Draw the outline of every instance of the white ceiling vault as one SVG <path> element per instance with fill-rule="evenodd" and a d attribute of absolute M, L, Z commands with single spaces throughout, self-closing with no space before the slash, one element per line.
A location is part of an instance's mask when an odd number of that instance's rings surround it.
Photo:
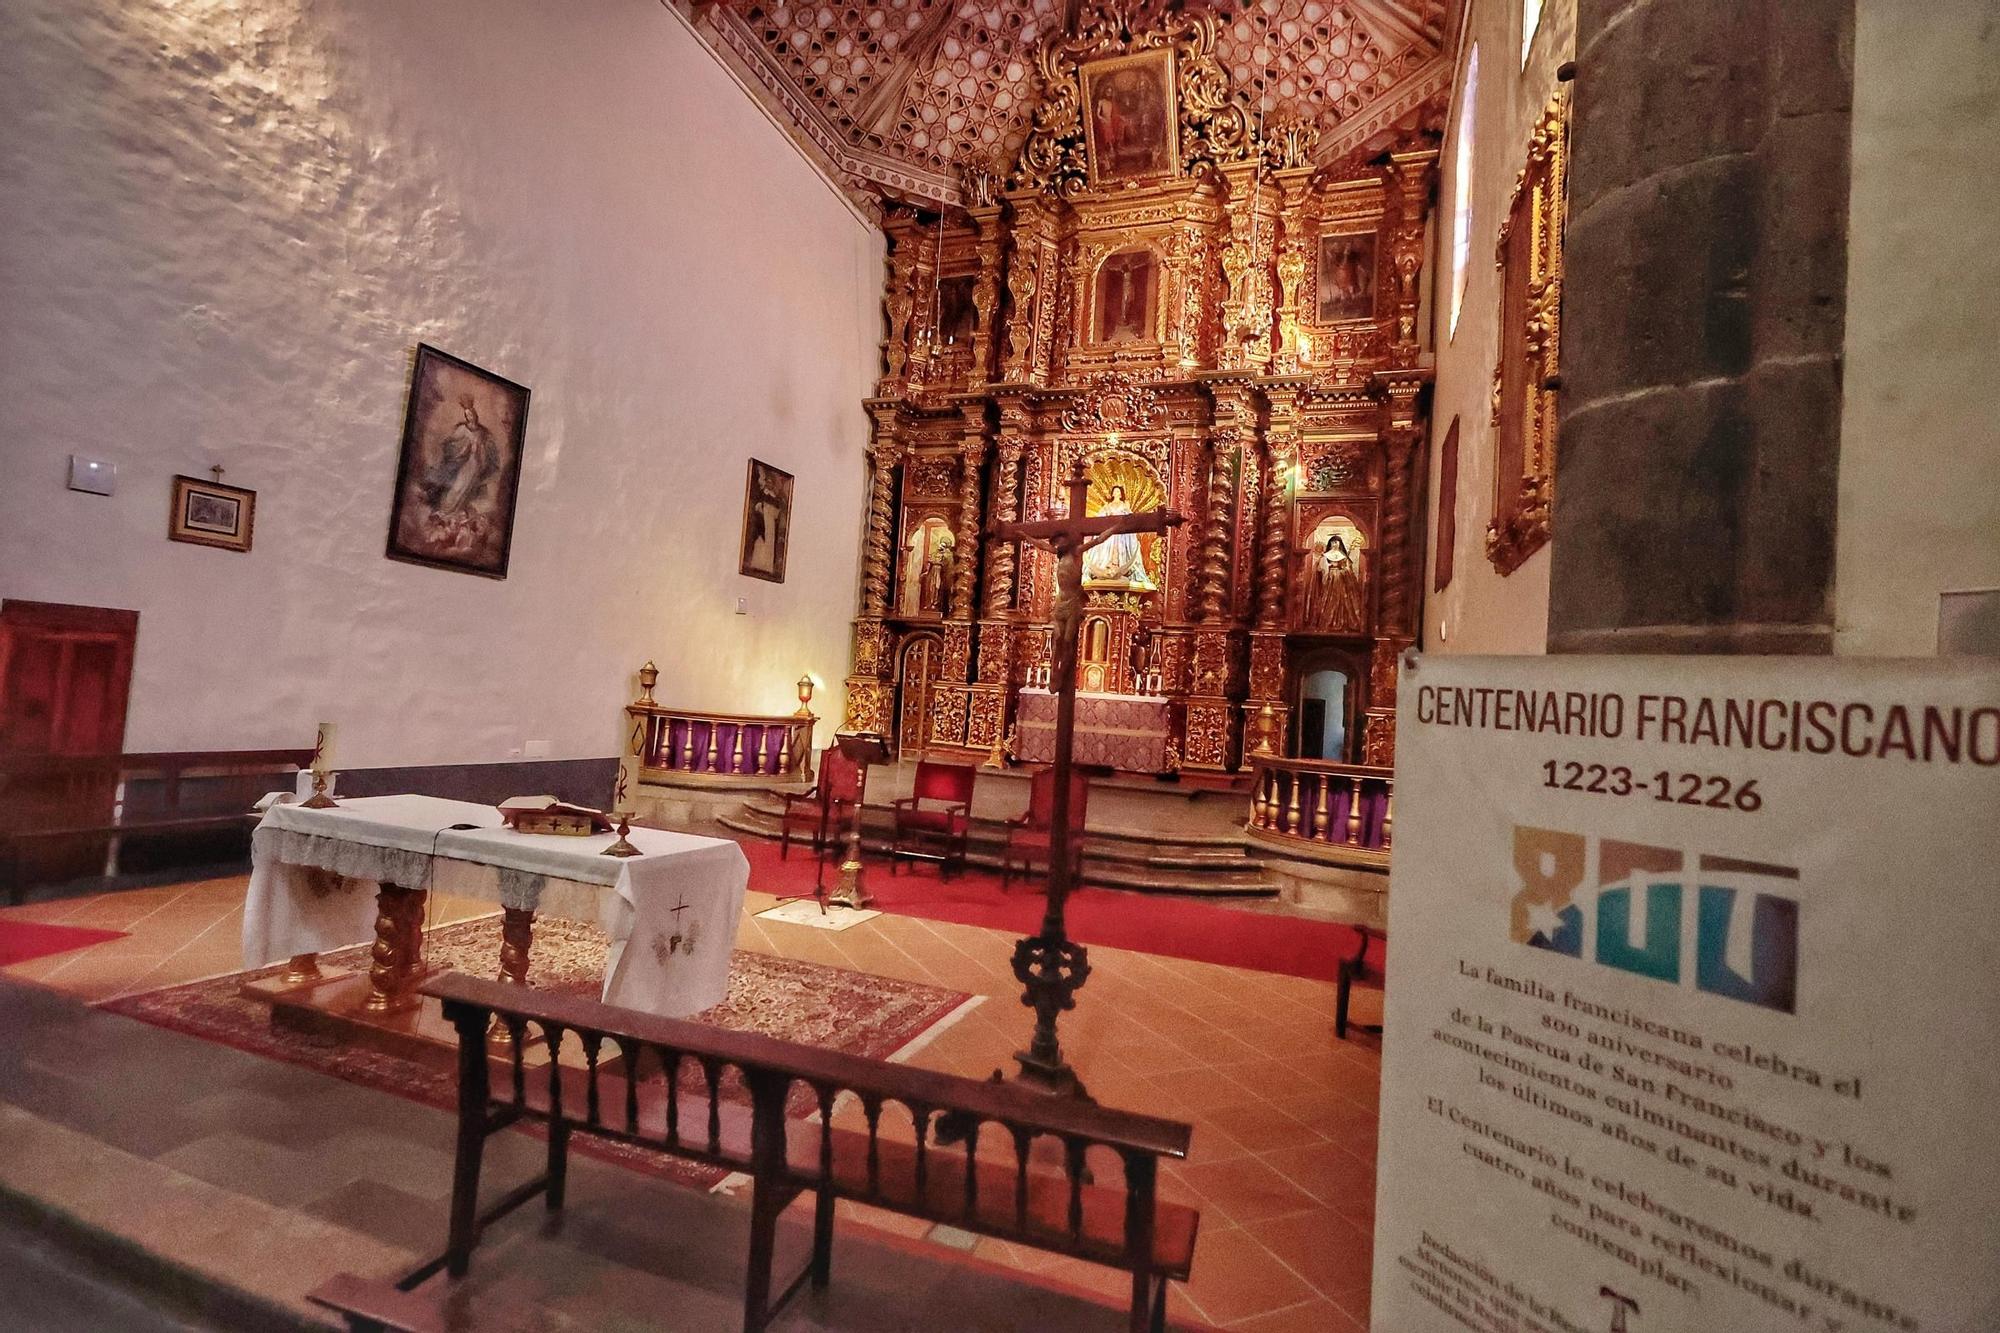
<path fill-rule="evenodd" d="M 975 166 L 1003 172 L 1013 164 L 1039 93 L 1033 53 L 1052 33 L 1073 30 L 1091 0 L 662 0 L 680 11 L 830 175 L 859 203 L 883 198 L 958 204 L 960 171 Z M 1249 95 L 1267 122 L 1308 121 L 1319 130 L 1315 160 L 1323 164 L 1373 153 L 1415 130 L 1441 130 L 1451 73 L 1457 6 L 1441 0 L 1102 0 L 1135 29 L 1149 27 L 1171 9 L 1211 14 L 1219 27 L 1218 54 L 1235 87 Z"/>

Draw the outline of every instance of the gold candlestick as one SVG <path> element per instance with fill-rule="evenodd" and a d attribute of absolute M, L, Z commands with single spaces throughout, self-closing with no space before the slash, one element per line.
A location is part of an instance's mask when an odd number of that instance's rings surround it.
<path fill-rule="evenodd" d="M 617 840 L 602 851 L 602 855 L 625 858 L 643 855 L 644 851 L 629 841 L 629 835 L 631 812 L 626 812 L 615 812 L 618 820 L 617 832 L 618 836 Z"/>

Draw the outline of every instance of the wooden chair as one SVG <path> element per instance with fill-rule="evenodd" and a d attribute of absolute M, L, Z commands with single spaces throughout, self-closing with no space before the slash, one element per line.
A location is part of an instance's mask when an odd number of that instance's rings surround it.
<path fill-rule="evenodd" d="M 974 766 L 918 761 L 912 795 L 892 802 L 894 827 L 891 870 L 904 857 L 939 860 L 943 876 L 964 868 L 970 821 L 970 808 L 977 776 Z M 936 808 L 924 808 L 927 800 Z"/>
<path fill-rule="evenodd" d="M 1032 875 L 1036 863 L 1052 868 L 1051 858 L 1054 798 L 1056 790 L 1054 769 L 1045 769 L 1035 775 L 1031 784 L 1029 808 L 1023 815 L 1008 821 L 1007 842 L 1002 855 L 1003 891 L 1008 888 L 1017 862 L 1024 876 Z M 1073 879 L 1081 880 L 1082 844 L 1090 782 L 1084 773 L 1071 772 L 1069 801 L 1070 850 Z"/>
<path fill-rule="evenodd" d="M 1380 962 L 1372 965 L 1367 961 L 1371 942 L 1380 941 L 1384 945 L 1380 953 L 1386 954 L 1386 933 L 1368 926 L 1355 926 L 1360 943 L 1353 958 L 1341 958 L 1337 968 L 1336 1037 L 1344 1039 L 1349 1025 L 1348 1019 L 1351 990 L 1356 984 L 1379 992 L 1385 988 L 1385 965 Z M 1359 1030 L 1377 1034 L 1382 1032 L 1382 1025 L 1354 1024 Z"/>
<path fill-rule="evenodd" d="M 787 859 L 794 828 L 802 826 L 811 829 L 811 844 L 817 857 L 823 856 L 828 846 L 839 842 L 842 832 L 856 807 L 864 801 L 868 769 L 845 756 L 837 747 L 828 747 L 822 755 L 818 781 L 806 792 L 785 794 L 781 824 L 781 859 Z"/>

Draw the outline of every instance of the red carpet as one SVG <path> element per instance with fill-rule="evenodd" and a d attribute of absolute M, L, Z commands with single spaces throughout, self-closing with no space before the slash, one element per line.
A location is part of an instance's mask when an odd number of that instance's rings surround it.
<path fill-rule="evenodd" d="M 0 921 L 0 967 L 125 937 L 126 932 L 26 922 Z"/>
<path fill-rule="evenodd" d="M 1333 982 L 1339 958 L 1355 954 L 1359 935 L 1347 925 L 1221 906 L 1185 898 L 1085 886 L 1072 892 L 1065 914 L 1069 936 L 1079 942 Z M 886 857 L 869 856 L 865 884 L 878 910 L 1028 935 L 1038 930 L 1046 904 L 1038 882 L 1016 876 L 1010 890 L 1003 893 L 999 874 L 975 868 L 944 882 L 934 864 L 907 864 L 892 876 Z M 815 871 L 812 855 L 795 847 L 791 859 L 781 860 L 777 843 L 751 837 L 738 839 L 752 866 L 751 889 L 785 896 L 811 893 Z"/>

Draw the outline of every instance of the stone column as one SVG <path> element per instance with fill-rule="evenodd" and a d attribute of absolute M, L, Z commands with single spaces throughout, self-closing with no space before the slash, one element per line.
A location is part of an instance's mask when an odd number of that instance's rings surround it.
<path fill-rule="evenodd" d="M 1548 646 L 1552 652 L 1829 652 L 1845 304 L 1853 0 L 1585 0 L 1577 17 L 1577 74 L 1572 127 Z"/>

